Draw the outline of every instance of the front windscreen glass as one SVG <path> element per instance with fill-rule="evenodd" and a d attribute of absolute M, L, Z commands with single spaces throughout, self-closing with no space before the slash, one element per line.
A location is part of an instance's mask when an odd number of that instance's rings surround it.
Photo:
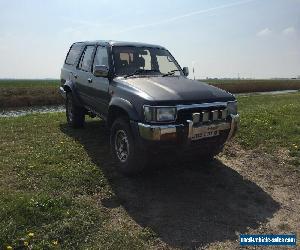
<path fill-rule="evenodd" d="M 113 53 L 115 69 L 115 74 L 118 76 L 122 76 L 133 75 L 138 73 L 144 75 L 163 75 L 168 74 L 178 76 L 183 74 L 179 66 L 174 59 L 170 53 L 166 50 L 157 48 L 141 47 L 134 47 L 118 46 L 114 46 L 113 49 Z"/>

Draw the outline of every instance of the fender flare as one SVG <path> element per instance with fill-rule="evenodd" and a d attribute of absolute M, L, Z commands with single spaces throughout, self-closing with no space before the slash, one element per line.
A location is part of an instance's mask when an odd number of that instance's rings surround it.
<path fill-rule="evenodd" d="M 135 108 L 132 104 L 132 103 L 127 100 L 120 97 L 113 97 L 110 102 L 108 112 L 112 107 L 116 107 L 121 109 L 125 111 L 128 115 L 130 120 L 137 121 L 139 120 L 139 117 L 138 113 Z"/>
<path fill-rule="evenodd" d="M 78 94 L 75 86 L 73 82 L 69 80 L 68 80 L 64 83 L 63 88 L 65 92 L 72 92 L 72 95 L 76 104 L 80 106 L 82 106 L 79 95 Z"/>

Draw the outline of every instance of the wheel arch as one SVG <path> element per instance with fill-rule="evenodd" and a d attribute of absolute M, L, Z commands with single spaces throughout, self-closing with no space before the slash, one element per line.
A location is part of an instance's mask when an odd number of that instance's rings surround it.
<path fill-rule="evenodd" d="M 76 90 L 75 86 L 73 82 L 69 80 L 68 80 L 64 83 L 63 88 L 64 89 L 66 93 L 72 93 L 73 98 L 75 102 L 78 106 L 82 106 L 80 99 Z"/>
<path fill-rule="evenodd" d="M 136 110 L 132 104 L 129 101 L 118 97 L 119 98 L 113 98 L 110 103 L 109 105 L 107 121 L 107 124 L 110 128 L 113 122 L 117 117 L 124 116 L 130 120 L 138 121 L 138 114 Z"/>

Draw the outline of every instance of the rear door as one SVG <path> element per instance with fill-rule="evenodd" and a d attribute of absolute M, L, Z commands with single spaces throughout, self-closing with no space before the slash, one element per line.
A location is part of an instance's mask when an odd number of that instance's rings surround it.
<path fill-rule="evenodd" d="M 69 50 L 68 54 L 67 54 L 63 68 L 61 70 L 61 80 L 62 84 L 64 84 L 66 80 L 72 80 L 70 81 L 76 82 L 74 75 L 76 76 L 76 68 L 78 60 L 82 52 L 84 45 L 83 43 L 74 43 Z"/>
<path fill-rule="evenodd" d="M 76 72 L 76 84 L 78 92 L 85 106 L 87 106 L 92 109 L 94 109 L 95 104 L 93 103 L 92 92 L 93 92 L 92 87 L 92 80 L 90 79 L 92 68 L 92 64 L 95 51 L 95 46 L 93 45 L 87 45 L 84 50 L 79 61 Z"/>
<path fill-rule="evenodd" d="M 93 100 L 94 98 L 93 102 L 95 105 L 95 111 L 106 117 L 108 112 L 108 105 L 110 100 L 109 89 L 109 79 L 106 77 L 98 77 L 94 76 L 91 72 L 90 77 L 92 80 L 91 86 L 93 87 L 93 92 L 91 93 Z M 93 67 L 96 65 L 106 66 L 109 70 L 108 52 L 107 47 L 103 46 L 98 46 L 96 50 L 95 56 L 94 58 Z"/>

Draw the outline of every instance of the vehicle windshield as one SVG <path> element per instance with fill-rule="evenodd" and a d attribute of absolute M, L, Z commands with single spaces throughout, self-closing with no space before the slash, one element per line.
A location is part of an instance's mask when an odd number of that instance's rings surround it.
<path fill-rule="evenodd" d="M 115 68 L 115 75 L 120 76 L 144 75 L 152 75 L 150 76 L 159 75 L 173 75 L 178 76 L 183 74 L 182 70 L 173 57 L 167 50 L 163 49 L 147 47 L 138 47 L 115 46 L 113 49 L 113 56 Z"/>

